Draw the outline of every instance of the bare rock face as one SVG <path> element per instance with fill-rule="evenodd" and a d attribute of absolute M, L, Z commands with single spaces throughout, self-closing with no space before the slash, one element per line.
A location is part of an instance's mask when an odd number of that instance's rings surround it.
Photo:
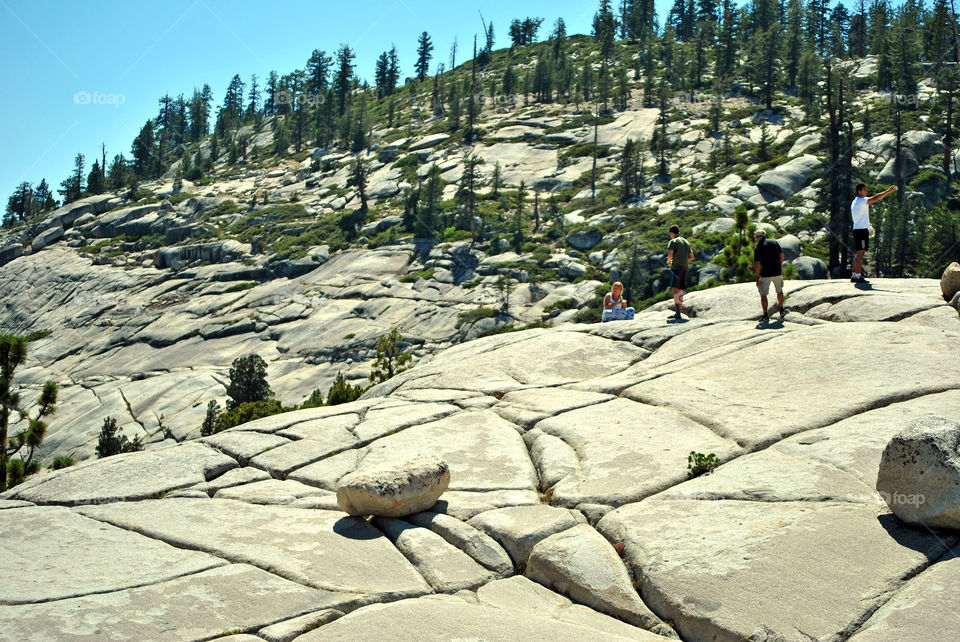
<path fill-rule="evenodd" d="M 883 452 L 876 487 L 893 512 L 905 522 L 931 527 L 960 529 L 960 423 L 936 416 L 928 416 L 916 420 L 907 428 L 892 438 Z"/>
<path fill-rule="evenodd" d="M 375 515 L 390 517 L 400 517 L 430 509 L 450 484 L 450 471 L 446 462 L 434 456 L 422 456 L 396 467 L 358 470 L 343 477 L 337 491 L 337 501 L 340 508 L 352 516 Z"/>
<path fill-rule="evenodd" d="M 946 300 L 951 300 L 960 290 L 960 263 L 956 262 L 952 262 L 944 271 L 940 281 L 941 289 Z"/>

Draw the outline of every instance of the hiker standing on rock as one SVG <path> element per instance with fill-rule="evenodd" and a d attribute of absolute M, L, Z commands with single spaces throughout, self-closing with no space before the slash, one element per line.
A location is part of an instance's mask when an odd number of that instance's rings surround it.
<path fill-rule="evenodd" d="M 695 259 L 689 242 L 680 235 L 678 226 L 674 225 L 668 230 L 671 239 L 668 245 L 668 252 L 667 261 L 671 271 L 671 285 L 675 310 L 674 319 L 680 320 L 684 293 L 686 285 L 689 262 Z"/>
<path fill-rule="evenodd" d="M 852 270 L 851 282 L 858 283 L 868 283 L 861 273 L 863 257 L 869 246 L 870 231 L 869 212 L 869 206 L 896 191 L 896 186 L 892 185 L 884 192 L 868 197 L 865 184 L 858 183 L 855 190 L 856 196 L 851 205 L 851 214 L 853 222 L 853 236 L 855 251 Z"/>
<path fill-rule="evenodd" d="M 759 291 L 763 313 L 760 322 L 769 323 L 767 295 L 771 284 L 775 286 L 781 322 L 784 318 L 786 313 L 784 306 L 782 267 L 784 260 L 784 254 L 781 247 L 777 241 L 767 239 L 765 230 L 757 229 L 755 233 L 756 244 L 754 254 L 754 265 L 757 278 L 756 284 Z"/>

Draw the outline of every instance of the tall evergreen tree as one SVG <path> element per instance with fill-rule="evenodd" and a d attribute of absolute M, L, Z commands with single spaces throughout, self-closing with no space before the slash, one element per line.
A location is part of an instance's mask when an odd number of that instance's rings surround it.
<path fill-rule="evenodd" d="M 787 24 L 783 56 L 785 65 L 786 83 L 788 87 L 796 89 L 797 83 L 797 76 L 803 51 L 802 14 L 802 0 L 789 0 L 787 11 Z"/>
<path fill-rule="evenodd" d="M 850 55 L 856 58 L 861 58 L 867 55 L 867 13 L 865 4 L 865 0 L 857 0 L 854 11 L 850 18 L 850 28 L 848 40 L 848 48 Z"/>
<path fill-rule="evenodd" d="M 418 38 L 417 57 L 414 67 L 418 80 L 423 81 L 427 76 L 434 46 L 427 31 L 423 31 Z"/>
<path fill-rule="evenodd" d="M 17 221 L 22 221 L 28 219 L 32 215 L 33 199 L 33 192 L 32 185 L 28 182 L 21 182 L 17 187 L 9 198 L 6 207 L 5 224 L 11 224 Z"/>
<path fill-rule="evenodd" d="M 149 119 L 142 128 L 138 136 L 134 139 L 131 152 L 133 157 L 133 168 L 134 172 L 138 178 L 149 178 L 153 176 L 155 164 L 154 135 L 153 122 Z"/>
<path fill-rule="evenodd" d="M 87 178 L 87 192 L 92 195 L 101 194 L 105 191 L 105 184 L 99 161 L 95 159 Z"/>
<path fill-rule="evenodd" d="M 49 185 L 44 178 L 40 182 L 33 192 L 33 203 L 30 211 L 39 213 L 54 209 L 57 205 Z"/>
<path fill-rule="evenodd" d="M 346 111 L 348 97 L 353 80 L 354 72 L 354 67 L 353 62 L 356 55 L 351 48 L 346 44 L 342 44 L 336 53 L 336 69 L 333 89 L 337 99 L 338 115 L 343 116 Z"/>
<path fill-rule="evenodd" d="M 594 16 L 593 21 L 593 33 L 594 41 L 600 46 L 600 56 L 603 61 L 609 61 L 614 52 L 614 44 L 616 33 L 616 21 L 615 16 L 611 8 L 610 0 L 600 0 L 600 5 L 598 11 Z"/>
<path fill-rule="evenodd" d="M 79 153 L 75 156 L 74 165 L 74 169 L 70 176 L 61 183 L 61 187 L 58 191 L 63 198 L 64 204 L 77 200 L 83 195 L 84 189 L 84 170 L 85 158 L 83 154 Z"/>

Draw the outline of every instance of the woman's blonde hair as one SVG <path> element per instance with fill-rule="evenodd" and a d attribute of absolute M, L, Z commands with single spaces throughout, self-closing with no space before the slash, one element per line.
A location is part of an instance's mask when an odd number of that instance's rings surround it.
<path fill-rule="evenodd" d="M 611 291 L 615 288 L 619 287 L 622 291 L 623 290 L 623 286 L 622 282 L 618 281 L 617 281 L 612 284 Z"/>

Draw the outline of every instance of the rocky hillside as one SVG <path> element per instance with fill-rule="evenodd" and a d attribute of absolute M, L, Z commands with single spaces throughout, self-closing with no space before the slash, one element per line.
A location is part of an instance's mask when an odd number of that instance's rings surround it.
<path fill-rule="evenodd" d="M 892 436 L 917 418 L 933 414 L 960 421 L 960 319 L 931 280 L 886 279 L 867 289 L 840 282 L 790 282 L 786 323 L 756 326 L 757 296 L 752 283 L 690 293 L 683 322 L 668 322 L 666 304 L 657 304 L 628 322 L 565 325 L 476 339 L 421 358 L 417 366 L 371 389 L 357 402 L 272 416 L 199 440 L 116 456 L 37 476 L 0 496 L 0 535 L 7 551 L 17 551 L 16 569 L 0 594 L 0 628 L 18 640 L 130 638 L 199 640 L 470 639 L 805 640 L 953 639 L 958 624 L 956 598 L 943 588 L 960 582 L 956 533 L 908 526 L 894 516 L 874 489 L 881 452 Z M 432 510 L 401 519 L 345 517 L 333 494 L 344 475 L 423 454 L 436 454 L 450 464 L 451 484 Z M 240 351 L 243 342 L 268 344 L 249 332 L 205 340 L 188 313 L 166 311 L 170 321 L 137 332 L 201 334 L 163 347 L 144 342 L 114 346 L 116 363 L 135 363 L 124 351 L 171 355 L 162 362 L 139 356 L 150 376 L 87 374 L 128 397 L 135 386 L 167 381 L 150 392 L 160 405 L 182 395 L 173 354 Z M 375 287 L 375 268 L 390 257 L 370 252 L 366 280 L 320 266 L 301 287 L 322 287 L 337 274 L 353 288 Z M 131 279 L 129 306 L 138 306 L 153 268 L 106 272 Z M 711 474 L 688 479 L 688 453 L 714 454 L 720 466 Z M 264 311 L 259 322 L 272 350 L 284 345 L 287 324 L 269 322 Z M 234 295 L 210 293 L 198 299 L 240 306 Z M 98 335 L 77 322 L 77 334 L 92 344 Z M 52 248 L 47 255 L 80 262 L 65 249 Z M 59 341 L 53 335 L 37 349 L 39 359 Z M 327 292 L 322 302 L 335 307 L 341 300 Z M 288 374 L 306 378 L 312 365 Z"/>
<path fill-rule="evenodd" d="M 651 146 L 661 109 L 644 106 L 642 82 L 630 69 L 626 104 L 595 119 L 587 104 L 529 102 L 526 95 L 478 97 L 477 140 L 469 144 L 431 109 L 429 93 L 412 83 L 398 93 L 394 125 L 388 127 L 384 101 L 371 101 L 372 122 L 368 145 L 360 152 L 310 147 L 271 154 L 276 128 L 291 126 L 276 116 L 228 132 L 215 159 L 210 137 L 184 151 L 210 160 L 211 170 L 197 183 L 179 179 L 177 162 L 160 178 L 123 191 L 81 199 L 0 234 L 0 330 L 32 335 L 30 363 L 16 374 L 31 398 L 47 378 L 61 383 L 61 401 L 40 456 L 90 457 L 104 416 L 114 416 L 128 436 L 139 436 L 150 446 L 197 437 L 207 401 L 225 399 L 226 373 L 233 358 L 254 352 L 269 362 L 268 382 L 285 404 L 299 403 L 315 389 L 326 390 L 339 371 L 352 383 L 366 383 L 378 336 L 396 326 L 417 359 L 487 333 L 597 319 L 603 284 L 623 279 L 633 303 L 651 304 L 665 297 L 665 230 L 677 222 L 697 253 L 693 281 L 703 287 L 736 280 L 736 210 L 745 208 L 749 226 L 764 226 L 780 240 L 799 279 L 826 278 L 825 141 L 823 123 L 794 98 L 786 97 L 768 112 L 742 87 L 723 97 L 719 129 L 709 126 L 711 102 L 698 94 L 673 97 L 666 112 L 668 174 L 659 176 Z M 858 87 L 852 106 L 868 115 L 852 125 L 856 138 L 854 165 L 859 175 L 890 182 L 894 150 L 888 93 L 871 90 L 874 58 L 845 62 L 845 71 Z M 943 149 L 933 113 L 921 110 L 904 119 L 908 204 L 945 209 L 946 181 L 937 174 Z M 480 158 L 477 215 L 464 225 L 463 173 L 469 157 Z M 623 153 L 628 141 L 641 141 L 638 183 L 624 193 Z M 508 62 L 507 51 L 497 51 L 477 83 L 499 82 Z M 570 39 L 570 60 L 589 63 L 598 54 L 587 38 Z M 521 50 L 510 58 L 516 72 L 533 70 L 535 57 Z M 441 191 L 433 212 L 423 203 L 432 172 Z M 366 212 L 353 176 L 359 161 L 365 169 Z M 240 142 L 250 152 L 231 160 L 227 144 Z M 920 81 L 920 98 L 933 97 L 932 79 Z M 442 77 L 452 83 L 467 75 L 464 65 Z M 939 272 L 950 261 L 949 251 L 928 267 Z M 597 191 L 589 189 L 597 141 Z M 871 275 L 886 256 L 870 254 Z M 420 209 L 410 212 L 411 194 L 421 194 Z"/>

